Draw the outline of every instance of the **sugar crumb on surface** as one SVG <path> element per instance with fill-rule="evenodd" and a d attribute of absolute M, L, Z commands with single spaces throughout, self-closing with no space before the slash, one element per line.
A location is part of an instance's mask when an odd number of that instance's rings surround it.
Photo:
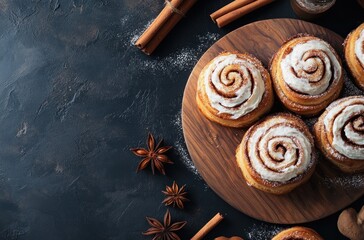
<path fill-rule="evenodd" d="M 190 172 L 192 172 L 198 179 L 202 179 L 196 168 L 194 164 L 190 158 L 188 151 L 184 142 L 182 126 L 181 115 L 181 111 L 179 111 L 175 116 L 173 120 L 173 124 L 176 128 L 177 132 L 177 137 L 175 142 L 174 143 L 175 148 L 177 151 L 183 163 L 187 168 Z"/>
<path fill-rule="evenodd" d="M 141 70 L 152 72 L 160 71 L 163 72 L 168 72 L 177 70 L 182 71 L 190 71 L 194 66 L 197 62 L 200 57 L 200 55 L 218 39 L 220 35 L 216 33 L 209 32 L 204 35 L 197 35 L 198 42 L 198 46 L 192 48 L 187 46 L 182 48 L 178 49 L 164 57 L 153 57 L 148 59 L 142 60 L 138 58 L 134 61 L 138 61 L 138 65 L 141 66 Z M 131 42 L 134 44 L 137 40 L 140 35 L 136 34 L 132 37 Z"/>
<path fill-rule="evenodd" d="M 245 234 L 246 232 L 247 239 L 252 240 L 266 240 L 271 239 L 277 234 L 285 228 L 275 225 L 273 225 L 265 223 L 261 223 L 259 224 L 253 224 L 250 228 L 246 229 L 244 229 Z"/>
<path fill-rule="evenodd" d="M 130 35 L 131 35 L 130 41 L 130 45 L 134 46 L 136 42 L 146 29 L 151 25 L 154 20 L 155 19 L 152 19 L 148 21 L 142 28 L 134 30 Z"/>
<path fill-rule="evenodd" d="M 326 177 L 322 178 L 322 181 L 321 181 L 323 185 L 329 188 L 335 188 L 339 187 L 349 189 L 355 189 L 364 188 L 364 174 L 354 174 L 356 175 L 338 176 L 330 177 Z"/>

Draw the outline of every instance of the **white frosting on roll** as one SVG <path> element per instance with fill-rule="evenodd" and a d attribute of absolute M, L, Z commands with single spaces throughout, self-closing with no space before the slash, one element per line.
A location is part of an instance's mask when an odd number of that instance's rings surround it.
<path fill-rule="evenodd" d="M 291 124 L 286 124 L 289 122 L 283 117 L 275 117 L 277 118 L 272 118 L 259 125 L 248 140 L 248 155 L 253 168 L 264 180 L 279 182 L 286 182 L 298 176 L 306 171 L 310 164 L 311 160 L 312 146 L 308 138 L 300 129 L 296 128 Z"/>
<path fill-rule="evenodd" d="M 355 41 L 355 54 L 359 60 L 363 67 L 364 65 L 364 29 L 363 29 L 360 34 L 359 38 Z"/>
<path fill-rule="evenodd" d="M 324 92 L 329 86 L 332 78 L 336 79 L 341 77 L 341 66 L 336 56 L 332 51 L 328 43 L 322 40 L 316 39 L 295 45 L 290 53 L 285 56 L 281 63 L 282 74 L 285 81 L 289 87 L 298 92 L 310 95 L 318 95 Z"/>
<path fill-rule="evenodd" d="M 210 101 L 211 106 L 219 112 L 219 114 L 223 113 L 230 114 L 232 119 L 237 119 L 256 109 L 261 101 L 265 91 L 265 85 L 261 74 L 258 68 L 253 63 L 248 60 L 239 58 L 236 54 L 228 54 L 230 55 L 225 55 L 215 58 L 205 72 L 205 87 L 206 93 Z"/>
<path fill-rule="evenodd" d="M 343 155 L 351 159 L 364 160 L 364 97 L 352 97 L 338 104 L 329 110 L 327 114 L 324 119 L 325 130 L 332 132 L 333 137 L 332 146 L 334 149 Z"/>

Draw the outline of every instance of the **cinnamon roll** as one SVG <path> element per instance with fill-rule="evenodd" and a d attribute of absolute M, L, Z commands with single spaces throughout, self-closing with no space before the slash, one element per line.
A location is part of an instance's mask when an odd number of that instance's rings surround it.
<path fill-rule="evenodd" d="M 237 162 L 247 183 L 252 186 L 263 191 L 276 194 L 283 194 L 291 191 L 308 180 L 313 174 L 317 159 L 315 151 L 313 138 L 304 122 L 299 118 L 293 115 L 285 113 L 279 113 L 279 114 L 268 117 L 257 123 L 248 129 L 237 149 L 236 156 Z"/>
<path fill-rule="evenodd" d="M 364 90 L 364 23 L 363 23 L 348 35 L 344 43 L 344 53 L 346 62 L 353 77 L 358 87 Z"/>
<path fill-rule="evenodd" d="M 329 160 L 343 171 L 348 173 L 364 171 L 364 96 L 352 96 L 337 100 L 328 106 L 325 112 L 319 117 L 318 121 L 314 126 L 314 133 L 319 147 L 327 159 Z"/>
<path fill-rule="evenodd" d="M 334 49 L 326 42 L 316 37 L 307 35 L 298 35 L 285 43 L 272 58 L 270 66 L 271 75 L 275 91 L 283 105 L 290 110 L 298 114 L 309 116 L 316 115 L 321 111 L 329 104 L 338 97 L 343 86 L 343 73 L 341 61 Z"/>
<path fill-rule="evenodd" d="M 202 113 L 210 120 L 225 126 L 234 127 L 245 127 L 256 121 L 264 114 L 269 111 L 273 103 L 273 91 L 269 72 L 265 69 L 260 61 L 251 55 L 247 54 L 230 53 L 226 52 L 221 54 L 208 63 L 201 72 L 199 76 L 196 96 L 197 104 Z"/>
<path fill-rule="evenodd" d="M 282 231 L 272 238 L 272 240 L 323 240 L 323 239 L 317 232 L 312 229 L 304 227 L 302 227 L 296 226 L 298 227 L 293 227 Z"/>

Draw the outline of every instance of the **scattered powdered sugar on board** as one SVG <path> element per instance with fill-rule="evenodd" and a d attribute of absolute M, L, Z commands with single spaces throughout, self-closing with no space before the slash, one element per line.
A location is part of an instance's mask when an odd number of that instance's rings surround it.
<path fill-rule="evenodd" d="M 281 227 L 276 225 L 273 225 L 265 223 L 262 223 L 258 224 L 253 224 L 253 226 L 248 229 L 245 229 L 244 233 L 245 231 L 247 238 L 247 239 L 254 240 L 270 240 L 274 236 L 284 229 L 284 228 Z"/>
<path fill-rule="evenodd" d="M 357 189 L 364 188 L 364 174 L 359 174 L 355 175 L 340 176 L 330 177 L 324 177 L 322 180 L 322 182 L 326 187 L 331 188 L 335 188 L 339 187 L 347 189 Z"/>
<path fill-rule="evenodd" d="M 194 164 L 190 158 L 190 157 L 184 142 L 181 117 L 181 111 L 179 111 L 175 116 L 173 123 L 177 130 L 177 138 L 174 144 L 175 148 L 177 151 L 182 160 L 182 161 L 189 171 L 191 171 L 198 179 L 202 179 L 197 170 Z"/>

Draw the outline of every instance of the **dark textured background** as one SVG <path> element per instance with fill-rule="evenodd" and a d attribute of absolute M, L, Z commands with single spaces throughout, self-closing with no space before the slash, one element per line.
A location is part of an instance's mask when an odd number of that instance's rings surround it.
<path fill-rule="evenodd" d="M 0 0 L 0 235 L 0 239 L 53 239 L 57 240 L 74 239 L 149 239 L 140 233 L 148 228 L 144 216 L 153 216 L 161 219 L 166 209 L 161 203 L 163 197 L 161 190 L 175 179 L 180 184 L 187 184 L 190 200 L 185 211 L 171 209 L 172 219 L 187 220 L 188 224 L 180 233 L 183 239 L 188 239 L 208 220 L 218 211 L 226 214 L 225 220 L 207 236 L 207 240 L 223 234 L 239 235 L 247 239 L 267 239 L 282 227 L 254 220 L 235 210 L 218 197 L 197 174 L 185 149 L 179 118 L 183 91 L 187 78 L 195 63 L 210 45 L 225 34 L 245 24 L 262 19 L 289 17 L 296 18 L 287 0 L 278 1 L 239 20 L 223 29 L 219 29 L 209 18 L 209 14 L 225 4 L 226 0 L 200 0 L 164 41 L 152 57 L 146 56 L 132 45 L 150 20 L 156 17 L 163 5 L 161 0 Z M 170 156 L 176 164 L 167 167 L 168 176 L 152 175 L 150 171 L 134 173 L 139 159 L 130 153 L 129 147 L 144 146 L 148 131 L 165 138 L 165 143 L 176 147 Z M 313 21 L 344 36 L 364 20 L 364 12 L 355 1 L 338 0 L 336 5 L 324 18 Z M 336 228 L 337 213 L 327 218 L 304 225 L 314 228 L 327 239 L 342 239 Z M 364 202 L 362 198 L 353 205 L 357 210 Z"/>

